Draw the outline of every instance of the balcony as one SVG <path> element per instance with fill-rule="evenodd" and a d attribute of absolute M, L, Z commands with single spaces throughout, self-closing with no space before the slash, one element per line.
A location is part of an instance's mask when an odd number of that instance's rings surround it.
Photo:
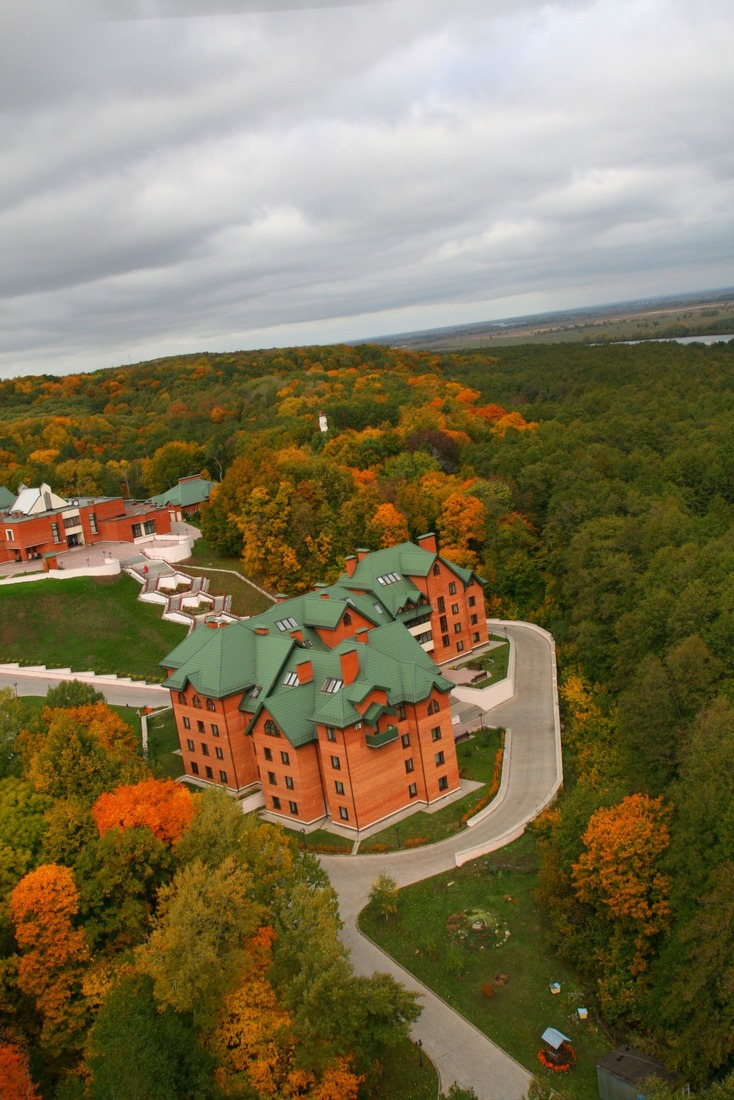
<path fill-rule="evenodd" d="M 398 737 L 398 730 L 397 726 L 390 726 L 383 731 L 372 734 L 366 734 L 365 740 L 368 747 L 373 748 L 379 748 L 397 739 Z"/>

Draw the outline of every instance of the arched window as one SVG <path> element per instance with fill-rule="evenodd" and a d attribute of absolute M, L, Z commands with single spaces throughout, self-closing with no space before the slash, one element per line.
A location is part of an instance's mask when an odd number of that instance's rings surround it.
<path fill-rule="evenodd" d="M 198 696 L 194 694 L 192 701 L 192 705 L 196 708 L 200 709 L 201 707 L 201 702 Z"/>
<path fill-rule="evenodd" d="M 184 692 L 178 691 L 177 698 L 179 703 L 185 705 L 186 703 L 186 696 Z"/>
<path fill-rule="evenodd" d="M 436 699 L 430 701 L 427 712 L 429 716 L 430 716 L 439 711 L 439 705 Z"/>
<path fill-rule="evenodd" d="M 213 700 L 207 698 L 206 703 L 206 708 L 208 711 L 215 712 L 216 710 L 216 706 Z"/>
<path fill-rule="evenodd" d="M 346 611 L 343 617 L 343 621 L 344 625 L 348 626 L 352 624 L 352 620 L 351 615 Z"/>
<path fill-rule="evenodd" d="M 268 719 L 265 723 L 264 728 L 266 734 L 271 736 L 280 737 L 280 732 L 276 724 L 272 720 Z"/>
<path fill-rule="evenodd" d="M 432 571 L 434 576 L 439 576 L 440 574 L 440 567 L 438 563 L 439 562 L 436 562 L 433 567 Z"/>

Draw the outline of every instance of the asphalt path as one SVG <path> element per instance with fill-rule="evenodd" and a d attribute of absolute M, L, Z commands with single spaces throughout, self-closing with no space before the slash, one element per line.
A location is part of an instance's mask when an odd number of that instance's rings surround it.
<path fill-rule="evenodd" d="M 554 649 L 550 636 L 528 624 L 504 624 L 515 649 L 515 693 L 512 699 L 491 710 L 491 724 L 507 728 L 510 744 L 500 794 L 478 825 L 436 845 L 391 854 L 320 857 L 339 898 L 343 942 L 350 950 L 355 971 L 364 975 L 378 971 L 391 973 L 408 988 L 420 992 L 423 1012 L 412 1031 L 438 1068 L 444 1090 L 454 1082 L 473 1087 L 480 1100 L 523 1100 L 532 1077 L 523 1067 L 359 932 L 356 918 L 367 903 L 371 886 L 381 872 L 391 875 L 400 888 L 455 867 L 469 856 L 499 849 L 521 834 L 524 826 L 554 797 L 562 779 Z"/>
<path fill-rule="evenodd" d="M 18 696 L 45 696 L 50 688 L 71 680 L 78 680 L 90 684 L 104 695 L 108 703 L 119 706 L 144 707 L 156 707 L 170 705 L 170 694 L 162 685 L 88 673 L 54 669 L 47 670 L 9 665 L 0 665 L 0 687 L 12 687 Z"/>

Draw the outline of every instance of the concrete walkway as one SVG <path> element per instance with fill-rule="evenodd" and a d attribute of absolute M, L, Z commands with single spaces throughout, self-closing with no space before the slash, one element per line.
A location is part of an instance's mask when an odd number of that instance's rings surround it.
<path fill-rule="evenodd" d="M 343 941 L 350 950 L 356 972 L 369 975 L 376 970 L 391 973 L 408 988 L 420 992 L 423 1012 L 413 1030 L 413 1037 L 420 1040 L 439 1071 L 444 1090 L 454 1082 L 473 1087 L 481 1100 L 522 1100 L 532 1077 L 522 1066 L 357 931 L 358 914 L 367 903 L 371 886 L 382 871 L 392 876 L 401 887 L 449 870 L 468 858 L 497 849 L 521 835 L 524 828 L 555 796 L 562 779 L 554 649 L 551 637 L 529 624 L 505 624 L 516 651 L 515 696 L 492 711 L 492 725 L 505 726 L 510 733 L 510 753 L 501 796 L 491 805 L 480 824 L 438 844 L 398 853 L 349 857 L 321 856 L 321 861 L 339 897 Z"/>

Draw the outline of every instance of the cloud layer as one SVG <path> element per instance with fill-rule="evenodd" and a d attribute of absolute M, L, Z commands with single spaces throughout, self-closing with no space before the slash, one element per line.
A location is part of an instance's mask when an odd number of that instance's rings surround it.
<path fill-rule="evenodd" d="M 729 0 L 560 0 L 551 4 L 525 0 L 387 0 L 372 3 L 233 0 L 204 5 L 192 0 L 113 0 L 74 8 L 0 0 L 5 60 L 0 72 L 0 256 L 0 375 L 92 369 L 182 351 L 330 341 L 633 297 L 731 285 L 734 235 L 734 67 L 734 21 Z"/>

